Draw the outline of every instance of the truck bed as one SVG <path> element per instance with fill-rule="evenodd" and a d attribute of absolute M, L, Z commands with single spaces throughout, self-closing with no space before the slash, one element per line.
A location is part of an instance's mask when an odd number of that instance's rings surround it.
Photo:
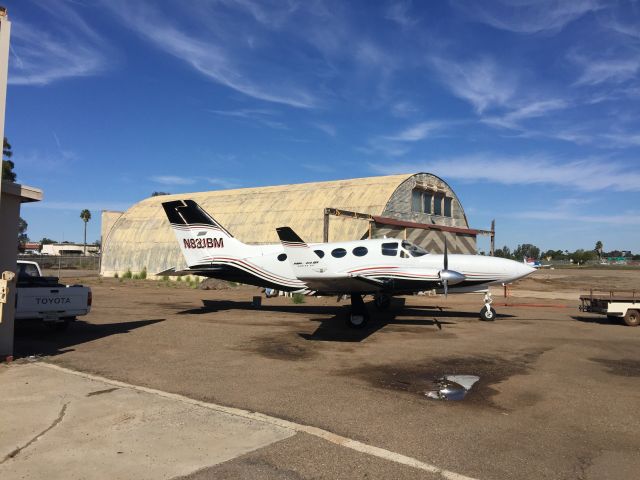
<path fill-rule="evenodd" d="M 636 302 L 640 302 L 640 292 L 625 295 L 623 294 L 597 294 L 581 295 L 579 300 L 595 300 L 599 301 L 622 302 L 627 302 L 631 303 Z"/>

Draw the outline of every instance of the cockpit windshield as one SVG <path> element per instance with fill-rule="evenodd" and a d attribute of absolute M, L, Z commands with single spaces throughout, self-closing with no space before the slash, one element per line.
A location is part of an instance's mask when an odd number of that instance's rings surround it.
<path fill-rule="evenodd" d="M 428 254 L 428 252 L 422 248 L 410 242 L 405 240 L 406 241 L 402 241 L 402 246 L 405 250 L 409 252 L 410 255 L 414 257 L 418 257 L 423 256 Z"/>

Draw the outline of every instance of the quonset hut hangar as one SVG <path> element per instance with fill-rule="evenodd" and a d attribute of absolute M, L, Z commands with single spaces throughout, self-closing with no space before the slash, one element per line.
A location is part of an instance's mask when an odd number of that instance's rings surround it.
<path fill-rule="evenodd" d="M 129 271 L 136 273 L 146 269 L 149 275 L 174 267 L 183 268 L 185 264 L 174 235 L 160 203 L 172 200 L 191 198 L 197 202 L 240 241 L 252 244 L 279 243 L 275 227 L 290 226 L 307 242 L 338 241 L 388 237 L 404 238 L 434 253 L 442 253 L 446 237 L 450 253 L 476 254 L 476 235 L 493 235 L 493 231 L 471 229 L 459 199 L 449 185 L 439 177 L 428 173 L 418 173 L 300 184 L 212 191 L 150 197 L 134 205 L 124 213 L 107 211 L 102 213 L 102 246 L 101 275 L 112 276 Z"/>

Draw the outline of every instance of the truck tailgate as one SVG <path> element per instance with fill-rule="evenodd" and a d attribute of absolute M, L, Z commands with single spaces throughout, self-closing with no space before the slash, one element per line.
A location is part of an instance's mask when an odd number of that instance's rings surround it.
<path fill-rule="evenodd" d="M 34 318 L 53 319 L 61 317 L 70 317 L 87 314 L 90 309 L 89 300 L 90 290 L 88 287 L 76 286 L 57 286 L 55 287 L 44 287 L 18 288 L 16 298 L 16 318 Z"/>

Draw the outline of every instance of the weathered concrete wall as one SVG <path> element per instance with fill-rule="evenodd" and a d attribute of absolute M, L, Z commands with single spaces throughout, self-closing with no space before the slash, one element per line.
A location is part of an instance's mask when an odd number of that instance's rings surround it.
<path fill-rule="evenodd" d="M 469 228 L 466 216 L 457 195 L 445 181 L 434 175 L 426 173 L 419 173 L 408 178 L 396 189 L 386 206 L 382 215 L 383 216 L 411 222 Z M 426 187 L 452 198 L 452 216 L 448 217 L 412 211 L 412 192 L 417 186 Z"/>

